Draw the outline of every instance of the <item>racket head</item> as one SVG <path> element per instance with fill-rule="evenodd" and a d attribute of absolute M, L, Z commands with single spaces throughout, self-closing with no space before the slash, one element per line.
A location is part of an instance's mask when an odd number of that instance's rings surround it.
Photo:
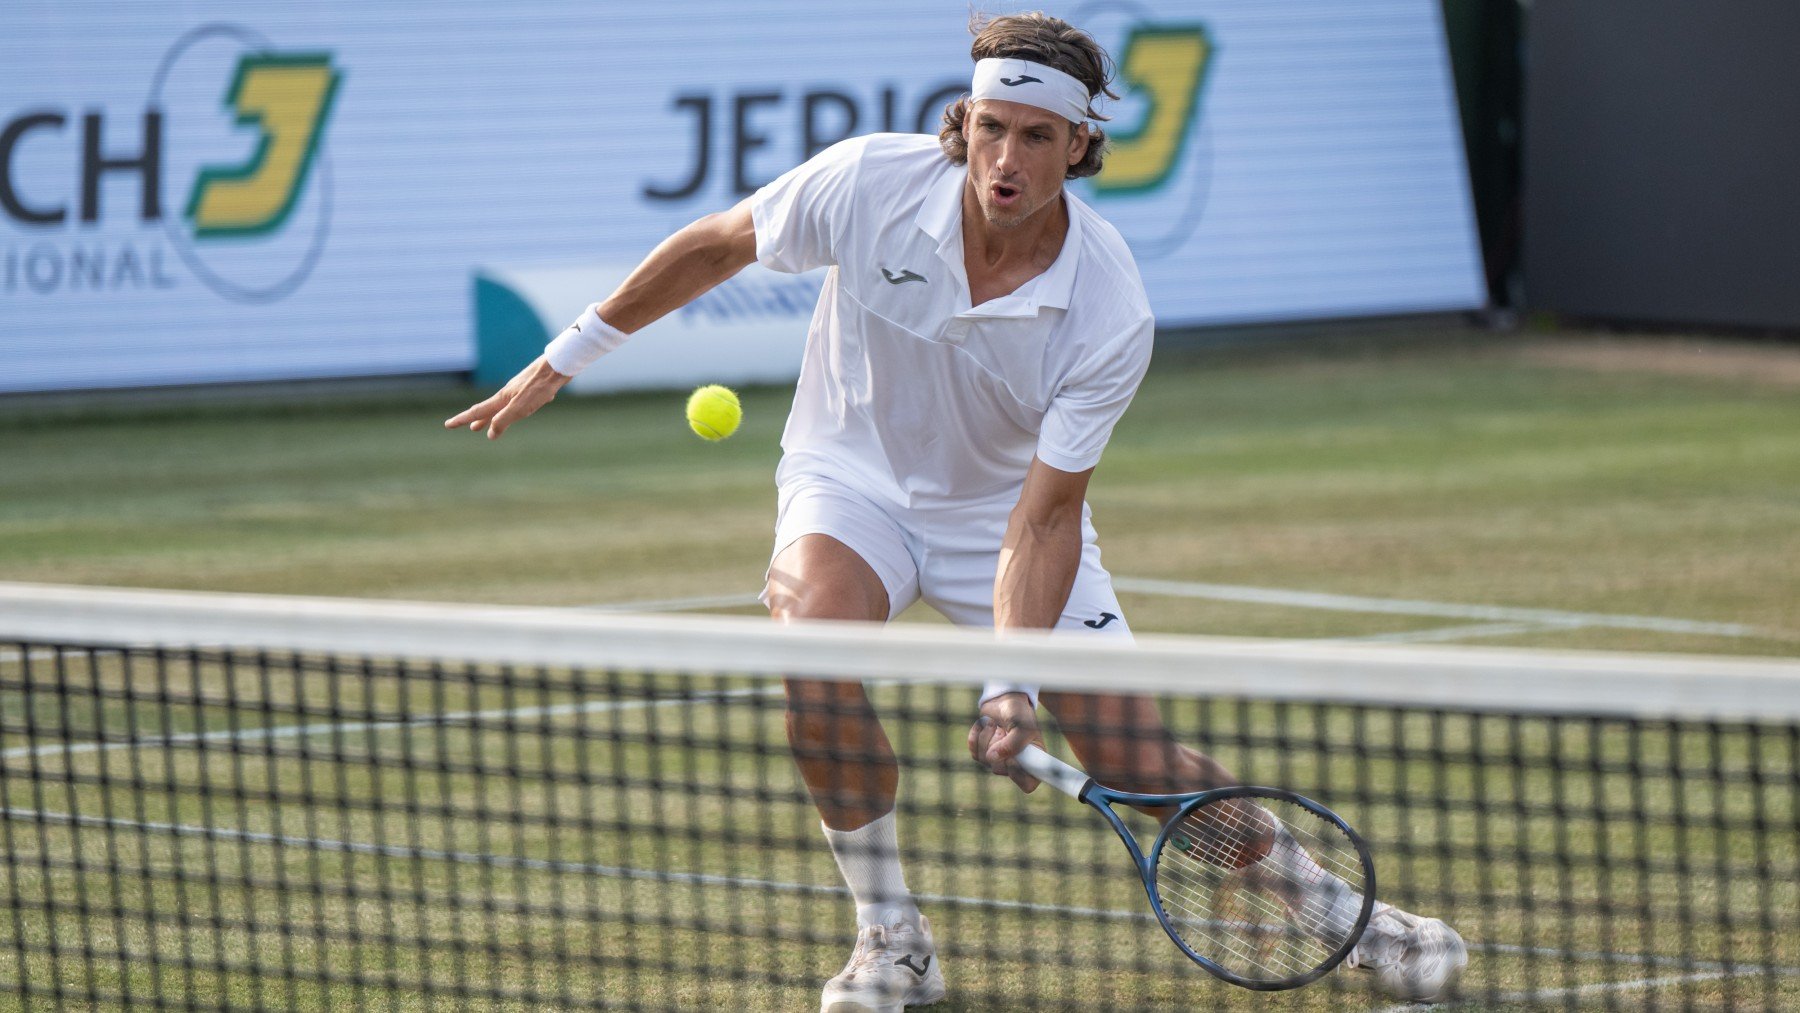
<path fill-rule="evenodd" d="M 1144 863 L 1154 911 L 1168 935 L 1189 957 L 1230 983 L 1260 992 L 1303 987 L 1334 969 L 1356 945 L 1374 910 L 1375 868 L 1364 841 L 1348 823 L 1317 802 L 1283 789 L 1241 786 L 1208 792 L 1185 803 L 1163 827 Z M 1316 868 L 1330 872 L 1355 895 L 1317 878 Z M 1273 816 L 1286 833 L 1285 841 L 1268 817 Z M 1309 864 L 1295 854 L 1295 846 L 1303 850 Z"/>

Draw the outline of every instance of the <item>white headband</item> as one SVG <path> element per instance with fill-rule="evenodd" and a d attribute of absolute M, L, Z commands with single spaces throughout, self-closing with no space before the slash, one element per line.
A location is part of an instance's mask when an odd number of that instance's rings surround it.
<path fill-rule="evenodd" d="M 1087 87 L 1074 77 L 1049 66 L 1021 59 L 986 58 L 976 62 L 971 95 L 974 100 L 993 99 L 1023 103 L 1050 111 L 1078 124 L 1086 121 L 1090 95 Z"/>

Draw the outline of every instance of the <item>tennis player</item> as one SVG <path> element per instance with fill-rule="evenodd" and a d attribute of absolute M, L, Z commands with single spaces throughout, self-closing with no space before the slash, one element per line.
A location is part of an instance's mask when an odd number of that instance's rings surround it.
<path fill-rule="evenodd" d="M 921 598 L 957 624 L 1124 639 L 1130 630 L 1102 563 L 1084 492 L 1115 425 L 1133 396 L 1150 360 L 1154 320 L 1130 251 L 1115 229 L 1064 188 L 1064 182 L 1100 172 L 1107 142 L 1090 103 L 1108 90 L 1112 62 L 1091 37 L 1057 18 L 1030 13 L 977 23 L 971 93 L 947 109 L 940 136 L 881 134 L 839 142 L 729 210 L 700 219 L 663 242 L 608 299 L 591 307 L 500 392 L 447 421 L 496 437 L 549 401 L 569 379 L 639 330 L 755 262 L 785 273 L 828 267 L 782 445 L 775 546 L 763 598 L 776 620 L 888 620 Z M 788 738 L 856 907 L 859 933 L 849 964 L 823 988 L 824 1011 L 894 1011 L 943 999 L 946 990 L 929 923 L 910 896 L 899 861 L 894 810 L 899 766 L 860 683 L 788 680 Z M 1232 775 L 1212 759 L 1174 741 L 1148 698 L 1043 692 L 999 683 L 986 688 L 969 742 L 974 758 L 1030 791 L 1037 784 L 1011 761 L 1038 734 L 1037 703 L 1052 712 L 1087 771 L 1104 785 L 1153 794 L 1232 784 Z M 1444 923 L 1381 905 L 1347 964 L 1375 970 L 1386 988 L 1406 999 L 1440 998 L 1467 960 L 1463 941 Z"/>

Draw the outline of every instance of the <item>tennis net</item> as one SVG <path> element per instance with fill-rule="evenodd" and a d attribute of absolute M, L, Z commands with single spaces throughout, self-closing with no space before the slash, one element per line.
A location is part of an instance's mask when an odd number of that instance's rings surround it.
<path fill-rule="evenodd" d="M 1388 1009 L 1372 975 L 1345 967 L 1298 991 L 1259 995 L 1213 980 L 1167 942 L 1117 839 L 1090 809 L 1047 789 L 1028 796 L 972 764 L 965 741 L 984 679 L 1152 695 L 1175 738 L 1218 759 L 1243 782 L 1292 789 L 1338 811 L 1368 841 L 1381 900 L 1455 926 L 1471 950 L 1457 1001 L 1469 1007 L 1800 1009 L 1800 664 L 1789 661 L 1146 637 L 1128 648 L 1057 636 L 994 639 L 970 632 L 560 611 L 0 585 L 0 1009 L 811 1008 L 852 949 L 855 916 L 788 744 L 781 677 L 865 680 L 899 760 L 899 836 L 909 884 L 933 924 L 953 1009 Z M 1050 751 L 1074 757 L 1046 720 Z"/>

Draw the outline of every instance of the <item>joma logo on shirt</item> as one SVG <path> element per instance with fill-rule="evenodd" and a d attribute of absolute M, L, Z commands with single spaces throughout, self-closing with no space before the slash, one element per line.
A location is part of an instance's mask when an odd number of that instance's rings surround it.
<path fill-rule="evenodd" d="M 903 269 L 898 275 L 885 267 L 881 269 L 884 279 L 891 284 L 898 285 L 910 281 L 915 281 L 929 284 L 926 278 L 908 269 Z"/>

